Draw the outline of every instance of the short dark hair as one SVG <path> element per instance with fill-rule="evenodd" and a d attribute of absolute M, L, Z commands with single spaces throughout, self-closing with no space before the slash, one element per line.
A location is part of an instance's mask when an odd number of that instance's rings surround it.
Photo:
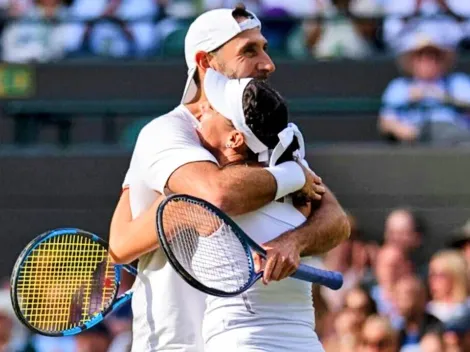
<path fill-rule="evenodd" d="M 259 140 L 271 150 L 278 144 L 279 140 L 278 134 L 287 127 L 289 117 L 287 105 L 285 101 L 278 92 L 263 80 L 253 79 L 246 87 L 243 94 L 243 107 L 246 124 Z M 299 148 L 298 142 L 296 140 L 281 157 L 278 161 L 278 163 L 292 159 L 292 153 Z M 256 160 L 253 153 L 249 153 L 249 160 Z"/>
<path fill-rule="evenodd" d="M 238 3 L 235 8 L 233 12 L 232 11 L 232 16 L 236 19 L 242 18 L 246 18 L 250 19 L 254 17 L 253 16 L 250 12 L 249 13 L 246 9 L 245 5 L 242 3 Z"/>

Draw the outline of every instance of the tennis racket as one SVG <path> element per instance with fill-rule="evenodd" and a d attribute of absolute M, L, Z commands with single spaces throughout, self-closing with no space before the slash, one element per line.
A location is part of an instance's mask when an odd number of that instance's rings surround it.
<path fill-rule="evenodd" d="M 11 297 L 16 316 L 30 329 L 42 335 L 51 336 L 61 336 L 74 335 L 91 328 L 102 321 L 107 314 L 116 310 L 131 299 L 133 293 L 129 290 L 117 298 L 121 277 L 121 268 L 136 276 L 138 271 L 133 267 L 128 265 L 115 265 L 110 261 L 106 243 L 96 235 L 74 228 L 52 230 L 39 236 L 29 243 L 20 255 L 14 267 L 11 279 Z"/>
<path fill-rule="evenodd" d="M 171 265 L 188 284 L 201 291 L 211 295 L 222 297 L 229 297 L 238 295 L 250 288 L 254 283 L 262 277 L 262 272 L 256 273 L 253 260 L 252 251 L 256 252 L 265 257 L 267 252 L 249 237 L 233 220 L 219 209 L 206 201 L 188 195 L 172 195 L 162 202 L 157 211 L 157 231 L 161 245 Z M 323 285 L 335 290 L 341 288 L 343 281 L 341 273 L 322 270 L 301 264 L 292 277 L 302 280 Z"/>

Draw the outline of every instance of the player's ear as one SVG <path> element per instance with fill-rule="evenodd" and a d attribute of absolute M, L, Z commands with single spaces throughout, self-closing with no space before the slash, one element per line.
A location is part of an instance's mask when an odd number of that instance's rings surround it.
<path fill-rule="evenodd" d="M 245 140 L 244 135 L 240 132 L 236 130 L 235 130 L 231 132 L 230 131 L 228 144 L 230 144 L 232 149 L 236 149 L 241 147 L 245 144 Z"/>
<path fill-rule="evenodd" d="M 205 73 L 206 70 L 211 67 L 210 65 L 209 54 L 205 52 L 201 51 L 200 51 L 196 53 L 195 60 L 197 65 L 201 71 Z"/>

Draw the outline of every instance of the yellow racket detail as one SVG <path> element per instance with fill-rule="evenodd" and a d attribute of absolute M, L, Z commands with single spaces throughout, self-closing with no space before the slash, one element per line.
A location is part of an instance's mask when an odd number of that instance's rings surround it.
<path fill-rule="evenodd" d="M 82 327 L 108 308 L 116 296 L 119 286 L 119 277 L 116 273 L 115 266 L 109 261 L 107 249 L 102 241 L 97 241 L 94 234 L 80 233 L 71 228 L 69 233 L 63 230 L 58 234 L 47 234 L 29 246 L 18 260 L 15 269 L 12 296 L 15 308 L 20 313 L 23 321 L 30 327 L 39 332 L 52 335 L 78 327 Z"/>

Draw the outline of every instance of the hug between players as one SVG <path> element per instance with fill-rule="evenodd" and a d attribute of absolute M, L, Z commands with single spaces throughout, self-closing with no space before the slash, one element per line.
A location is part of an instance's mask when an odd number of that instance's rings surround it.
<path fill-rule="evenodd" d="M 328 179 L 315 174 L 315 160 L 305 160 L 305 147 L 301 129 L 289 123 L 288 104 L 268 79 L 277 69 L 269 53 L 269 44 L 262 32 L 263 25 L 256 15 L 243 5 L 214 9 L 202 14 L 193 21 L 186 34 L 184 50 L 188 81 L 182 89 L 181 104 L 145 125 L 139 133 L 127 171 L 123 176 L 122 190 L 110 224 L 109 251 L 113 261 L 119 264 L 137 263 L 139 276 L 124 275 L 121 290 L 134 289 L 132 305 L 124 307 L 97 326 L 74 337 L 49 338 L 28 334 L 17 322 L 10 308 L 7 287 L 0 293 L 0 352 L 148 352 L 167 351 L 190 352 L 288 352 L 365 352 L 369 351 L 404 352 L 470 352 L 470 222 L 455 231 L 445 248 L 433 254 L 428 262 L 417 261 L 415 256 L 425 241 L 426 225 L 415 210 L 406 206 L 390 210 L 384 224 L 382 245 L 365 240 L 355 216 L 347 213 L 328 186 Z M 165 198 L 172 194 L 187 194 L 209 201 L 228 215 L 251 236 L 252 228 L 254 238 L 267 252 L 266 258 L 254 255 L 257 270 L 263 270 L 263 277 L 251 289 L 237 297 L 215 299 L 188 285 L 167 261 L 159 243 L 155 225 L 156 210 Z M 470 141 L 466 123 L 454 124 L 455 112 L 443 106 L 435 110 L 436 120 L 428 116 L 424 122 L 416 111 L 403 110 L 401 105 L 409 103 L 403 96 L 410 86 L 422 96 L 428 81 L 439 81 L 449 92 L 469 90 L 451 99 L 464 112 L 470 105 L 470 80 L 466 77 L 446 74 L 455 51 L 431 28 L 425 43 L 420 36 L 429 28 L 424 25 L 399 46 L 399 62 L 412 78 L 392 82 L 385 93 L 379 124 L 380 132 L 396 142 L 411 143 L 422 139 L 439 143 L 448 138 L 457 143 Z M 339 291 L 289 278 L 302 263 L 343 273 L 344 286 Z M 445 136 L 435 132 L 445 130 Z M 272 151 L 279 147 L 279 155 Z"/>

